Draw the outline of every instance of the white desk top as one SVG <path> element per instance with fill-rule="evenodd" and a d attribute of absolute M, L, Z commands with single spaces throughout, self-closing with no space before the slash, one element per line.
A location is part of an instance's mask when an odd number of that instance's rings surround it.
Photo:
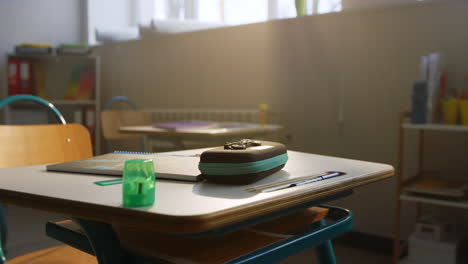
<path fill-rule="evenodd" d="M 283 127 L 279 125 L 269 124 L 271 125 L 261 126 L 259 124 L 245 123 L 241 123 L 244 125 L 239 127 L 219 128 L 183 128 L 171 131 L 164 129 L 151 126 L 129 126 L 119 127 L 121 132 L 131 133 L 154 134 L 152 135 L 168 136 L 191 137 L 207 137 L 226 136 L 248 134 L 258 134 L 271 132 L 281 130 Z"/>
<path fill-rule="evenodd" d="M 150 207 L 131 209 L 122 207 L 122 185 L 99 186 L 92 183 L 96 181 L 111 179 L 115 177 L 68 173 L 46 172 L 45 165 L 0 169 L 0 202 L 8 203 L 79 217 L 111 223 L 138 226 L 144 225 L 154 230 L 181 233 L 200 232 L 252 217 L 297 205 L 392 176 L 394 172 L 393 167 L 388 165 L 289 151 L 289 160 L 284 169 L 260 181 L 249 185 L 239 186 L 219 185 L 205 182 L 197 183 L 157 179 L 155 204 Z M 325 172 L 326 171 L 342 171 L 348 174 L 339 177 L 319 182 L 276 191 L 268 193 L 259 193 L 247 191 L 249 187 Z M 176 152 L 182 154 L 191 154 L 200 153 L 200 150 L 187 150 Z"/>

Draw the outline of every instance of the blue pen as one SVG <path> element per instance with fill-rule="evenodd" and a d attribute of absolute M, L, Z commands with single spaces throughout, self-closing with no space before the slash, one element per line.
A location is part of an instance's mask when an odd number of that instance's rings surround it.
<path fill-rule="evenodd" d="M 260 191 L 264 193 L 265 193 L 279 190 L 307 184 L 324 180 L 336 177 L 345 174 L 341 172 L 329 172 L 325 174 L 311 179 L 305 180 L 300 181 L 287 184 L 270 188 Z"/>

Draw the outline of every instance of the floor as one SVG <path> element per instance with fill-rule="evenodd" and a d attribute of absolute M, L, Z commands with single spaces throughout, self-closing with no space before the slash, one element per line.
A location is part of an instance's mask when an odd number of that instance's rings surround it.
<path fill-rule="evenodd" d="M 372 251 L 357 249 L 342 245 L 334 245 L 335 252 L 338 264 L 357 264 L 355 263 L 364 264 L 390 264 L 393 258 L 389 255 L 380 254 Z M 318 263 L 313 250 L 308 250 L 280 262 L 279 264 L 313 264 Z"/>
<path fill-rule="evenodd" d="M 392 259 L 390 255 L 384 255 L 365 250 L 356 249 L 349 247 L 339 245 L 335 247 L 335 251 L 337 259 L 337 264 L 357 264 L 355 263 L 364 264 L 390 264 Z M 318 264 L 313 250 L 306 250 L 306 251 L 291 257 L 279 262 L 278 264 Z M 10 257 L 23 254 L 28 252 L 28 249 L 24 248 L 22 250 L 16 251 L 11 253 Z M 31 248 L 32 250 L 36 250 L 38 248 Z"/>

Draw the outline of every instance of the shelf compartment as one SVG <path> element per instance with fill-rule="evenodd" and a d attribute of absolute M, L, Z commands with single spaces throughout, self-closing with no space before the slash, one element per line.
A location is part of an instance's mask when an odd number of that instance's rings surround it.
<path fill-rule="evenodd" d="M 51 103 L 55 105 L 95 105 L 96 103 L 96 101 L 94 100 L 50 100 Z"/>
<path fill-rule="evenodd" d="M 419 176 L 408 180 L 403 183 L 402 188 L 405 193 L 412 193 L 416 195 L 427 195 L 444 198 L 449 199 L 462 199 L 467 196 L 468 190 L 468 184 L 464 181 L 457 181 L 453 180 L 451 181 L 444 179 L 433 177 L 423 177 Z"/>
<path fill-rule="evenodd" d="M 443 206 L 459 208 L 468 209 L 468 200 L 449 200 L 437 198 L 411 194 L 412 193 L 404 193 L 400 195 L 400 200 L 404 201 L 417 202 L 428 204 L 438 205 Z"/>
<path fill-rule="evenodd" d="M 57 106 L 90 106 L 95 105 L 98 103 L 94 100 L 65 100 L 59 99 L 61 100 L 49 100 L 47 101 Z M 14 103 L 8 106 L 9 107 L 13 109 L 32 109 L 41 108 L 43 107 L 38 104 L 33 102 L 23 101 L 25 102 L 18 103 Z"/>
<path fill-rule="evenodd" d="M 93 60 L 97 57 L 91 54 L 81 55 L 59 55 L 54 53 L 46 54 L 19 54 L 15 53 L 13 54 L 8 54 L 8 57 L 15 58 L 24 58 L 42 60 L 57 60 L 64 59 L 75 60 L 79 60 L 88 59 Z"/>
<path fill-rule="evenodd" d="M 468 126 L 458 125 L 454 125 L 434 124 L 416 124 L 406 123 L 401 125 L 405 129 L 419 130 L 438 131 L 444 131 L 463 132 L 468 132 Z"/>

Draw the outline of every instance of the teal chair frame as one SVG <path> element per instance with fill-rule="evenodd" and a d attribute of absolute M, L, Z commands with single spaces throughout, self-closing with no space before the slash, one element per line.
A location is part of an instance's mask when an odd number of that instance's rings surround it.
<path fill-rule="evenodd" d="M 31 101 L 38 104 L 43 106 L 52 111 L 55 116 L 62 124 L 66 124 L 65 119 L 59 110 L 51 103 L 39 97 L 31 95 L 15 95 L 6 98 L 0 101 L 0 110 L 10 104 L 14 102 L 21 101 Z M 5 251 L 5 246 L 7 238 L 7 225 L 3 207 L 1 204 L 0 207 L 0 263 L 4 263 L 7 261 Z"/>
<path fill-rule="evenodd" d="M 110 110 L 113 104 L 120 101 L 125 102 L 133 109 L 131 110 L 137 110 L 137 108 L 136 104 L 127 98 L 128 97 L 122 96 L 116 96 L 112 98 L 111 98 L 106 104 L 104 108 L 106 110 Z"/>
<path fill-rule="evenodd" d="M 332 239 L 349 231 L 352 229 L 352 221 L 353 215 L 349 210 L 335 207 L 322 206 L 330 209 L 326 219 L 315 223 L 309 226 L 309 230 L 305 232 L 258 250 L 227 263 L 232 264 L 254 264 L 273 263 L 292 255 L 296 254 L 306 249 L 315 247 L 319 263 L 324 264 L 336 264 L 336 260 L 331 242 Z M 61 227 L 50 221 L 46 226 L 46 234 L 51 237 L 71 246 L 90 254 L 95 255 L 99 264 L 154 264 L 159 263 L 148 259 L 144 257 L 135 255 L 121 248 L 117 237 L 111 224 L 82 219 L 74 219 L 82 228 L 86 235 L 75 233 L 68 237 L 59 236 Z M 331 196 L 260 217 L 230 225 L 222 228 L 202 233 L 187 235 L 182 235 L 188 239 L 191 237 L 203 237 L 220 235 L 274 219 L 313 206 L 317 206 L 352 194 L 352 190 L 336 194 Z"/>
<path fill-rule="evenodd" d="M 31 95 L 15 95 L 6 98 L 0 101 L 0 110 L 4 107 L 14 102 L 21 101 L 31 101 L 40 105 L 44 106 L 48 109 L 52 111 L 62 124 L 66 124 L 65 118 L 63 116 L 59 110 L 51 103 L 39 97 Z"/>

